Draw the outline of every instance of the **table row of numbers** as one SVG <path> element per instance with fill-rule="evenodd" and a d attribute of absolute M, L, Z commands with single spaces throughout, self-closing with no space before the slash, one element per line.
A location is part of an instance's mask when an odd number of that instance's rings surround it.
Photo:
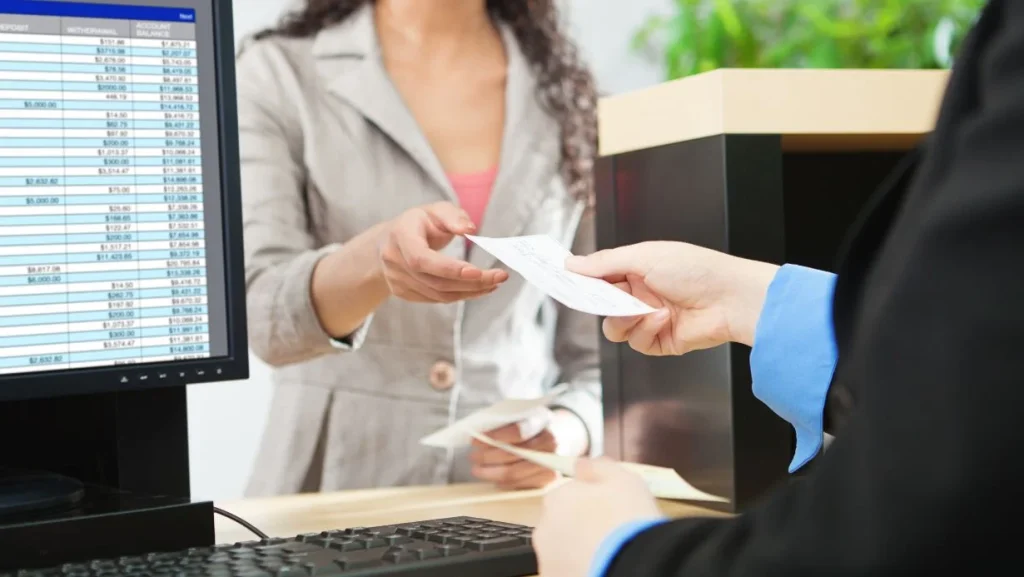
<path fill-rule="evenodd" d="M 14 347 L 0 347 L 0 367 L 7 359 L 16 359 L 24 357 L 35 357 L 44 355 L 86 353 L 90 352 L 159 347 L 203 345 L 209 342 L 209 335 L 184 335 L 178 336 L 127 338 L 68 343 L 67 337 L 61 342 L 56 344 Z M 205 347 L 191 348 L 191 352 L 203 351 Z"/>
<path fill-rule="evenodd" d="M 60 43 L 25 42 L 18 39 L 9 40 L 0 40 L 0 52 L 16 54 L 45 55 L 124 56 L 158 58 L 183 58 L 196 59 L 198 55 L 195 49 L 190 48 L 118 45 L 106 45 L 91 43 L 64 44 Z"/>
<path fill-rule="evenodd" d="M 202 210 L 204 206 L 186 206 L 174 200 L 176 195 L 169 195 L 164 193 L 146 194 L 133 193 L 104 195 L 76 195 L 68 193 L 52 193 L 48 195 L 35 195 L 36 188 L 23 188 L 20 198 L 10 195 L 0 195 L 0 215 L 65 214 L 91 214 L 107 212 L 114 213 L 130 213 Z M 189 198 L 192 194 L 183 194 L 182 197 Z"/>
<path fill-rule="evenodd" d="M 179 157 L 152 156 L 144 157 L 125 156 L 111 157 L 98 156 L 65 158 L 59 157 L 23 157 L 5 158 L 0 155 L 0 170 L 5 170 L 11 168 L 38 168 L 44 170 L 64 168 L 71 170 L 86 168 L 104 168 L 110 170 L 116 170 L 135 167 L 158 167 L 164 170 L 169 170 L 186 167 L 201 168 L 201 158 L 197 156 Z"/>
<path fill-rule="evenodd" d="M 78 130 L 100 130 L 104 131 L 145 130 L 198 131 L 201 124 L 196 120 L 174 120 L 98 119 L 71 119 L 67 118 L 51 119 L 0 118 L 0 129 L 26 129 L 56 131 L 73 129 Z M 45 132 L 40 134 L 29 134 L 33 137 L 61 136 L 60 133 Z M 114 138 L 128 136 L 121 134 L 100 136 Z M 200 135 L 196 133 L 182 137 L 191 137 Z M 4 132 L 2 136 L 10 136 Z"/>
<path fill-rule="evenodd" d="M 130 38 L 104 37 L 73 35 L 40 34 L 0 33 L 0 43 L 22 43 L 36 45 L 64 45 L 118 47 L 169 49 L 183 49 L 194 50 L 198 47 L 194 40 Z"/>
<path fill-rule="evenodd" d="M 107 176 L 111 177 L 142 176 L 195 175 L 201 174 L 201 166 L 197 163 L 182 162 L 178 163 L 170 162 L 166 164 L 159 158 L 155 158 L 156 162 L 150 162 L 148 166 L 144 164 L 133 164 L 130 159 L 122 159 L 117 162 L 107 162 L 100 166 L 5 166 L 0 163 L 0 177 L 38 177 Z M 53 185 L 61 186 L 59 182 Z"/>
<path fill-rule="evenodd" d="M 9 306 L 18 306 L 84 303 L 103 300 L 136 299 L 165 299 L 191 297 L 206 297 L 208 288 L 204 285 L 169 288 L 129 289 L 40 294 L 36 293 L 6 296 L 0 296 L 0 311 Z"/>
<path fill-rule="evenodd" d="M 171 56 L 161 54 L 141 55 L 131 54 L 129 49 L 124 48 L 109 50 L 105 53 L 29 52 L 13 50 L 6 50 L 4 46 L 0 43 L 0 62 L 11 62 L 56 63 L 61 64 L 66 63 L 104 65 L 132 65 L 168 67 L 198 68 L 198 61 L 197 57 Z"/>
<path fill-rule="evenodd" d="M 60 110 L 71 111 L 75 110 L 92 111 L 168 111 L 195 112 L 199 111 L 199 104 L 194 100 L 195 96 L 187 94 L 140 94 L 138 101 L 132 100 L 71 100 L 61 99 L 39 100 L 16 98 L 0 99 L 0 110 Z"/>
<path fill-rule="evenodd" d="M 0 360 L 0 374 L 30 372 L 30 370 L 43 371 L 55 370 L 63 368 L 82 368 L 123 363 L 112 363 L 108 361 L 131 360 L 138 362 L 159 362 L 183 359 L 182 354 L 192 354 L 191 358 L 203 358 L 195 353 L 200 353 L 204 356 L 209 356 L 209 343 L 202 344 L 156 347 L 137 347 L 97 352 L 74 353 L 8 358 Z"/>
<path fill-rule="evenodd" d="M 116 73 L 22 73 L 0 72 L 0 90 L 8 91 L 21 90 L 40 92 L 61 92 L 65 93 L 86 92 L 166 92 L 170 94 L 197 94 L 199 81 L 196 77 L 167 75 Z M 39 96 L 21 93 L 14 95 L 27 98 Z"/>
<path fill-rule="evenodd" d="M 46 235 L 41 235 L 29 237 L 10 237 L 0 236 L 0 252 L 5 247 L 24 246 L 27 250 L 33 246 L 48 245 L 58 245 L 84 243 L 110 243 L 144 241 L 168 241 L 201 239 L 205 238 L 205 234 L 201 227 L 192 227 L 187 225 L 200 223 L 172 223 L 164 226 L 169 230 L 160 231 L 129 233 Z"/>
<path fill-rule="evenodd" d="M 40 285 L 32 288 L 32 294 L 40 295 L 55 294 L 64 294 L 112 291 L 163 289 L 169 288 L 174 289 L 194 288 L 206 286 L 206 275 L 194 275 L 189 277 L 181 277 L 142 279 L 114 280 L 74 283 L 59 285 Z M 26 292 L 24 288 L 16 287 L 0 287 L 0 297 L 23 296 Z"/>
<path fill-rule="evenodd" d="M 108 293 L 100 293 L 101 297 L 94 301 L 70 303 L 66 302 L 40 305 L 26 305 L 18 306 L 5 304 L 5 300 L 0 300 L 0 319 L 11 317 L 31 317 L 35 316 L 84 312 L 102 312 L 118 310 L 164 308 L 184 306 L 207 305 L 206 296 L 193 296 L 141 299 L 116 299 L 110 298 Z"/>
<path fill-rule="evenodd" d="M 57 234 L 99 232 L 118 232 L 152 230 L 167 230 L 167 226 L 147 226 L 175 222 L 203 220 L 202 213 L 184 213 L 170 212 L 161 205 L 146 205 L 132 208 L 141 210 L 137 214 L 75 214 L 71 212 L 42 216 L 11 216 L 17 209 L 0 208 L 0 227 L 31 227 L 18 232 L 6 233 L 6 235 L 23 234 Z M 151 212 L 147 212 L 147 206 L 153 207 Z M 45 227 L 44 231 L 34 227 Z M 72 209 L 83 207 L 66 207 Z M 5 235 L 2 229 L 0 235 Z"/>
<path fill-rule="evenodd" d="M 143 149 L 192 149 L 201 150 L 200 140 L 196 138 L 110 138 L 104 137 L 92 138 L 62 137 L 54 138 L 0 138 L 0 149 L 7 148 L 45 148 L 84 149 L 90 151 L 84 156 L 91 156 L 98 155 L 97 150 L 110 149 L 135 148 L 135 155 L 143 155 Z M 163 156 L 163 154 L 152 154 L 151 156 Z"/>
<path fill-rule="evenodd" d="M 26 119 L 76 119 L 99 120 L 188 120 L 193 121 L 201 119 L 198 111 L 145 111 L 123 110 L 87 110 L 73 111 L 57 109 L 50 110 L 38 109 L 0 109 L 0 118 L 25 120 Z"/>
<path fill-rule="evenodd" d="M 104 262 L 90 265 L 85 263 L 78 264 L 44 263 L 26 266 L 0 267 L 0 287 L 25 286 L 35 286 L 49 284 L 62 284 L 82 282 L 93 282 L 155 278 L 170 278 L 184 276 L 205 276 L 204 270 L 196 270 L 195 267 L 206 267 L 206 258 L 189 258 L 146 261 L 124 261 Z M 49 272 L 45 269 L 62 269 L 62 271 Z M 27 269 L 40 269 L 36 272 L 27 272 Z"/>
<path fill-rule="evenodd" d="M 147 252 L 205 248 L 205 241 L 201 239 L 191 239 L 189 240 L 176 240 L 137 242 L 123 242 L 72 244 L 65 244 L 0 247 L 0 258 L 3 262 L 17 264 L 25 262 L 11 259 L 16 258 L 30 259 L 37 255 L 65 255 L 69 262 L 85 262 L 74 260 L 80 255 L 89 255 L 114 251 L 128 251 Z"/>
<path fill-rule="evenodd" d="M 57 314 L 25 316 L 0 317 L 0 328 L 4 328 L 4 336 L 8 334 L 7 327 L 21 327 L 38 326 L 42 332 L 46 330 L 48 326 L 85 323 L 99 323 L 111 321 L 128 320 L 164 319 L 164 326 L 168 325 L 168 318 L 186 315 L 208 315 L 207 305 L 185 305 L 174 307 L 130 308 L 117 310 L 82 312 L 64 312 Z"/>
<path fill-rule="evenodd" d="M 206 340 L 205 333 L 210 332 L 210 326 L 205 324 L 121 329 L 90 331 L 68 331 L 66 327 L 82 325 L 69 325 L 65 323 L 61 323 L 45 327 L 53 332 L 45 334 L 39 334 L 30 336 L 0 337 L 0 352 L 6 347 L 17 346 L 36 346 L 43 345 L 84 343 L 92 341 L 115 340 L 127 338 L 163 338 L 165 344 L 177 344 L 181 342 L 202 342 Z"/>
<path fill-rule="evenodd" d="M 68 255 L 57 254 L 46 257 L 39 255 L 29 255 L 22 257 L 0 258 L 0 285 L 5 277 L 19 275 L 29 275 L 33 276 L 74 273 L 122 270 L 140 270 L 164 268 L 168 262 L 174 262 L 184 259 L 206 258 L 204 249 L 184 249 L 171 251 L 127 252 L 75 253 L 75 257 L 92 259 L 88 260 L 71 259 Z M 23 263 L 13 262 L 19 260 Z"/>
<path fill-rule="evenodd" d="M 28 187 L 43 186 L 48 187 L 71 186 L 124 185 L 161 185 L 184 184 L 202 184 L 202 175 L 148 176 L 143 175 L 135 176 L 120 176 L 72 177 L 43 177 L 37 178 L 15 177 L 0 177 L 0 187 L 10 187 L 23 186 Z M 6 201 L 0 200 L 0 206 L 4 206 Z"/>
<path fill-rule="evenodd" d="M 109 199 L 104 202 L 69 204 L 68 200 L 87 197 L 89 195 L 69 196 L 65 193 L 51 193 L 45 196 L 33 195 L 20 197 L 24 202 L 13 203 L 0 209 L 0 216 L 33 216 L 86 214 L 101 215 L 109 222 L 137 222 L 133 215 L 151 212 L 161 212 L 187 210 L 202 210 L 203 195 L 195 193 L 177 194 L 160 193 L 149 195 L 132 194 L 129 190 L 127 194 L 96 195 L 93 199 Z M 0 197 L 15 198 L 13 194 Z M 126 199 L 138 199 L 136 203 Z M 22 188 L 22 195 L 26 194 L 26 190 Z M 29 191 L 34 193 L 36 188 Z"/>

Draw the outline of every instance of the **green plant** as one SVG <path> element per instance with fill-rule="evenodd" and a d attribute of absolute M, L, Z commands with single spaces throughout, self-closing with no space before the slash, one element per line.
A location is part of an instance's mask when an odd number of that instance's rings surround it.
<path fill-rule="evenodd" d="M 660 64 L 666 79 L 674 79 L 719 68 L 948 68 L 953 55 L 983 5 L 985 0 L 674 0 L 672 14 L 651 16 L 633 38 L 633 49 Z"/>

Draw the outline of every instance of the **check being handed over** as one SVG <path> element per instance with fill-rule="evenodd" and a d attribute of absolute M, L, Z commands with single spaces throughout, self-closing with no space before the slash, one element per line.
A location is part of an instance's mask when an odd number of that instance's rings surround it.
<path fill-rule="evenodd" d="M 613 317 L 638 316 L 656 312 L 653 308 L 604 280 L 584 276 L 565 269 L 565 260 L 573 254 L 550 237 L 542 235 L 501 238 L 490 238 L 467 235 L 468 239 L 518 273 L 527 281 L 566 307 L 595 316 Z"/>

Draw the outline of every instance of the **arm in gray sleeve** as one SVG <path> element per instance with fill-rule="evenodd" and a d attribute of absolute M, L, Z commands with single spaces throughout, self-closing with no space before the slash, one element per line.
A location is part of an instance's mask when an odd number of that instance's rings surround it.
<path fill-rule="evenodd" d="M 332 340 L 320 323 L 311 296 L 311 278 L 319 261 L 337 249 L 338 245 L 321 245 L 310 232 L 305 195 L 305 171 L 302 161 L 301 123 L 290 100 L 295 97 L 285 93 L 284 84 L 276 77 L 288 68 L 280 52 L 262 41 L 253 45 L 238 58 L 238 103 L 246 276 L 250 345 L 256 355 L 269 364 L 278 366 L 302 361 L 341 349 L 352 348 L 362 341 L 368 322 L 343 342 Z"/>

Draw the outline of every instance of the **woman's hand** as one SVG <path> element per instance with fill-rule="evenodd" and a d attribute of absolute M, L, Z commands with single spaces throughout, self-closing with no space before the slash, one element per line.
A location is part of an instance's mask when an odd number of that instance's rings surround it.
<path fill-rule="evenodd" d="M 449 257 L 439 252 L 458 236 L 475 232 L 475 227 L 465 212 L 450 203 L 445 202 L 410 209 L 391 222 L 379 250 L 379 260 L 382 273 L 391 294 L 402 299 L 415 302 L 445 303 L 476 298 L 491 293 L 508 278 L 508 273 L 501 270 L 482 271 L 463 261 Z"/>
<path fill-rule="evenodd" d="M 757 324 L 768 288 L 779 266 L 745 259 L 688 244 L 671 242 L 648 242 L 595 253 L 586 257 L 570 257 L 566 267 L 572 271 L 611 282 L 659 311 L 642 317 L 608 318 L 603 324 L 605 336 L 613 342 L 628 342 L 633 349 L 648 355 L 681 355 L 694 350 L 710 348 L 729 342 L 738 342 L 752 346 Z"/>
<path fill-rule="evenodd" d="M 585 425 L 574 413 L 561 409 L 552 410 L 545 409 L 532 418 L 484 433 L 488 438 L 524 449 L 563 455 L 582 456 L 588 449 L 588 436 Z M 472 474 L 481 481 L 490 482 L 504 490 L 517 490 L 543 488 L 558 478 L 557 473 L 493 446 L 474 439 L 470 459 L 473 465 Z"/>

